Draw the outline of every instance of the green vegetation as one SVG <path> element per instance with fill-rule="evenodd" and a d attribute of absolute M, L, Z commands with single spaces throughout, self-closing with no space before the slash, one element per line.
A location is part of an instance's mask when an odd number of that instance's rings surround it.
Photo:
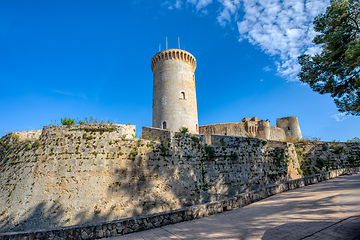
<path fill-rule="evenodd" d="M 238 160 L 239 159 L 239 155 L 235 152 L 232 152 L 230 156 L 231 159 L 234 160 Z"/>
<path fill-rule="evenodd" d="M 317 158 L 315 166 L 319 168 L 320 169 L 322 169 L 325 165 L 325 163 L 323 159 Z"/>
<path fill-rule="evenodd" d="M 215 153 L 215 149 L 213 147 L 209 146 L 205 146 L 205 150 L 208 155 L 209 158 L 213 158 L 216 157 Z"/>
<path fill-rule="evenodd" d="M 347 140 L 347 142 L 352 142 L 353 143 L 358 142 L 359 143 L 360 142 L 360 138 L 356 137 L 355 137 L 352 139 Z"/>
<path fill-rule="evenodd" d="M 292 142 L 297 143 L 317 143 L 321 141 L 321 138 L 313 137 L 308 138 L 296 139 Z"/>
<path fill-rule="evenodd" d="M 200 138 L 196 137 L 192 137 L 192 140 L 197 143 L 201 142 L 200 141 Z"/>
<path fill-rule="evenodd" d="M 66 118 L 62 119 L 64 118 L 61 118 L 61 123 L 64 125 L 74 125 L 75 123 L 75 119 Z"/>
<path fill-rule="evenodd" d="M 303 55 L 299 57 L 299 62 L 301 66 L 301 71 L 298 76 L 302 82 L 307 83 L 313 90 L 322 94 L 329 93 L 334 100 L 340 112 L 342 112 L 356 116 L 360 116 L 360 77 L 359 73 L 360 59 L 360 4 L 358 0 L 331 0 L 330 5 L 327 9 L 326 13 L 318 15 L 314 20 L 314 28 L 319 34 L 313 40 L 314 43 L 322 46 L 322 52 L 314 55 Z"/>
<path fill-rule="evenodd" d="M 220 141 L 220 145 L 223 146 L 227 145 L 226 144 L 223 137 L 222 139 L 221 137 Z"/>
<path fill-rule="evenodd" d="M 75 119 L 67 118 L 61 118 L 61 121 L 62 125 L 73 125 L 77 124 L 81 125 L 88 124 L 106 124 L 104 120 L 101 120 L 99 123 L 98 121 L 95 117 L 94 119 L 92 116 L 89 118 L 85 117 L 85 120 L 79 120 L 75 121 Z M 109 119 L 106 123 L 112 125 L 113 124 Z M 55 122 L 56 124 L 56 121 Z"/>
<path fill-rule="evenodd" d="M 35 140 L 34 144 L 33 142 L 33 147 L 36 149 L 38 149 L 40 145 L 40 144 L 39 140 Z"/>
<path fill-rule="evenodd" d="M 322 146 L 322 150 L 325 151 L 329 150 L 328 149 L 328 145 L 324 143 Z"/>
<path fill-rule="evenodd" d="M 335 154 L 339 154 L 345 151 L 343 146 L 331 146 L 330 149 L 333 149 Z"/>
<path fill-rule="evenodd" d="M 182 127 L 178 130 L 183 134 L 187 134 L 189 132 L 188 128 L 183 126 L 184 127 Z"/>
<path fill-rule="evenodd" d="M 100 214 L 101 213 L 101 209 L 98 209 L 97 205 L 95 205 L 94 208 L 94 213 L 96 214 Z"/>
<path fill-rule="evenodd" d="M 12 134 L 11 135 L 11 139 L 12 139 L 17 142 L 17 140 L 18 142 L 20 137 L 18 135 Z"/>
<path fill-rule="evenodd" d="M 129 156 L 134 156 L 134 158 L 137 154 L 138 156 L 138 151 L 134 150 L 130 150 L 132 151 L 129 153 Z"/>
<path fill-rule="evenodd" d="M 83 139 L 90 140 L 94 139 L 95 137 L 91 135 L 89 136 L 87 136 L 87 133 L 84 133 L 83 135 Z"/>

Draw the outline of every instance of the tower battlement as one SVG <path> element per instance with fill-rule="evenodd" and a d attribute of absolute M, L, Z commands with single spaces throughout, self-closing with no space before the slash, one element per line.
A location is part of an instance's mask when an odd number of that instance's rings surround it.
<path fill-rule="evenodd" d="M 168 49 L 164 50 L 155 54 L 151 61 L 151 67 L 152 71 L 154 71 L 155 65 L 159 62 L 166 60 L 172 59 L 181 60 L 187 63 L 193 67 L 192 71 L 194 72 L 196 68 L 196 60 L 194 56 L 190 53 L 184 50 L 178 49 Z"/>

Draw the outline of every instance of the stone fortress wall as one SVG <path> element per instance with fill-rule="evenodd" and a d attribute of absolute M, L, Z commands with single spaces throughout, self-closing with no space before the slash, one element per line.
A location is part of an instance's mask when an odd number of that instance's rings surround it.
<path fill-rule="evenodd" d="M 0 139 L 0 232 L 42 229 L 80 224 L 95 223 L 167 211 L 219 200 L 230 197 L 262 187 L 298 178 L 306 174 L 347 167 L 360 166 L 360 143 L 329 143 L 297 145 L 290 143 L 253 138 L 224 135 L 192 135 L 154 128 L 143 128 L 143 139 L 135 139 L 135 126 L 127 125 L 84 125 L 70 126 L 46 126 L 37 140 L 21 140 L 15 135 L 9 134 Z"/>
<path fill-rule="evenodd" d="M 277 118 L 277 127 L 271 126 L 270 125 L 268 120 L 260 120 L 257 116 L 252 118 L 244 118 L 242 122 L 234 123 L 220 123 L 216 124 L 204 125 L 199 127 L 199 134 L 218 135 L 225 135 L 247 137 L 255 137 L 262 138 L 268 140 L 285 141 L 288 139 L 302 139 L 299 123 L 297 117 L 293 117 Z"/>

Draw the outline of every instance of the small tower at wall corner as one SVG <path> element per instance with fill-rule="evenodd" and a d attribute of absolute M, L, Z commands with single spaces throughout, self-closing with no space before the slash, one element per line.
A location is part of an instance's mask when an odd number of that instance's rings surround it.
<path fill-rule="evenodd" d="M 180 49 L 167 49 L 155 54 L 151 61 L 151 67 L 153 74 L 153 110 L 152 127 L 156 128 L 167 129 L 178 132 L 181 127 L 187 127 L 190 133 L 198 133 L 198 122 L 197 105 L 195 83 L 195 77 L 194 73 L 196 68 L 196 60 L 194 56 L 188 52 Z"/>
<path fill-rule="evenodd" d="M 285 132 L 286 137 L 289 138 L 302 139 L 302 136 L 299 123 L 298 118 L 294 116 L 292 116 L 290 117 L 278 118 L 276 123 L 277 127 L 282 128 Z"/>

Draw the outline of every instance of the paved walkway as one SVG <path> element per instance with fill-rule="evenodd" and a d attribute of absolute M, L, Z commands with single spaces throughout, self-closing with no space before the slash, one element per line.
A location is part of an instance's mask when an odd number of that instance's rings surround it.
<path fill-rule="evenodd" d="M 276 239 L 288 239 L 292 240 L 299 239 L 324 239 L 328 240 L 335 239 L 360 239 L 360 174 L 353 174 L 355 175 L 343 176 L 316 184 L 276 195 L 242 208 L 204 218 L 131 234 L 113 238 L 115 240 L 174 239 L 261 239 L 265 240 Z"/>

